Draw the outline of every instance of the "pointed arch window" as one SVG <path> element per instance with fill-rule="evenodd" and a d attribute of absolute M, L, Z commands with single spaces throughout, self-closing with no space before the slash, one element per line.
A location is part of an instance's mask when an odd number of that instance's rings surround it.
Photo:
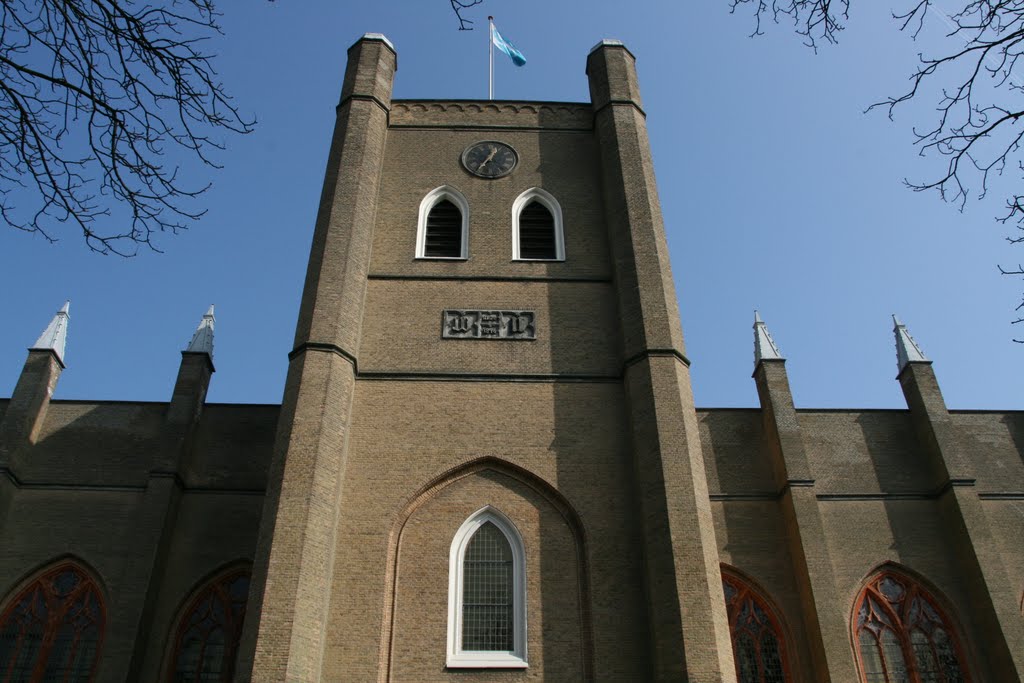
<path fill-rule="evenodd" d="M 785 658 L 785 647 L 782 630 L 775 611 L 768 603 L 750 584 L 735 574 L 723 572 L 722 578 L 737 673 L 738 683 L 784 683 L 791 680 Z"/>
<path fill-rule="evenodd" d="M 416 257 L 434 259 L 467 259 L 468 253 L 469 205 L 461 193 L 449 186 L 441 186 L 428 193 L 420 203 L 416 247 Z"/>
<path fill-rule="evenodd" d="M 862 681 L 866 683 L 968 683 L 970 679 L 965 668 L 961 649 L 948 619 L 942 614 L 935 599 L 917 582 L 904 574 L 886 570 L 874 576 L 862 592 L 856 604 L 854 630 Z"/>
<path fill-rule="evenodd" d="M 514 525 L 500 512 L 490 507 L 485 507 L 470 517 L 455 534 L 450 550 L 448 640 L 447 666 L 453 668 L 526 668 L 525 557 L 521 537 Z"/>
<path fill-rule="evenodd" d="M 171 683 L 229 683 L 232 679 L 250 583 L 249 569 L 236 569 L 222 574 L 205 585 L 190 601 L 178 624 L 167 679 Z"/>
<path fill-rule="evenodd" d="M 514 202 L 512 212 L 513 236 L 513 260 L 525 260 L 563 261 L 565 257 L 562 212 L 559 203 L 551 194 L 540 188 L 532 188 L 522 193 Z"/>
<path fill-rule="evenodd" d="M 91 575 L 74 562 L 65 562 L 47 570 L 24 588 L 10 601 L 0 617 L 0 683 L 47 683 L 51 681 L 66 683 L 88 683 L 94 680 L 105 624 L 105 610 L 100 590 Z"/>

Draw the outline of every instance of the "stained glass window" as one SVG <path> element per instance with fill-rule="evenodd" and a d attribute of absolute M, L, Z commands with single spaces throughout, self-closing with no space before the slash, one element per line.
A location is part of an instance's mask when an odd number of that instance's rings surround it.
<path fill-rule="evenodd" d="M 210 582 L 193 598 L 179 624 L 170 668 L 169 679 L 172 683 L 229 683 L 232 677 L 249 588 L 250 574 L 248 570 L 242 569 L 227 573 Z"/>
<path fill-rule="evenodd" d="M 862 680 L 867 683 L 965 683 L 969 680 L 963 671 L 959 647 L 954 643 L 948 622 L 940 613 L 932 596 L 913 579 L 887 570 L 875 576 L 864 590 L 858 602 L 854 627 L 859 648 Z"/>
<path fill-rule="evenodd" d="M 72 562 L 65 562 L 47 571 L 21 591 L 9 604 L 0 619 L 0 683 L 88 683 L 93 680 L 103 633 L 105 618 L 101 595 L 95 583 L 85 571 Z"/>
<path fill-rule="evenodd" d="M 723 589 L 725 594 L 739 683 L 784 683 L 789 680 L 785 663 L 782 633 L 772 609 L 746 582 L 731 574 L 723 574 Z"/>

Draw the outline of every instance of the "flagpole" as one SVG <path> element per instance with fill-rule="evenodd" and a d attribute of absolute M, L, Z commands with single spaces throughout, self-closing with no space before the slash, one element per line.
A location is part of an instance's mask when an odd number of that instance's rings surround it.
<path fill-rule="evenodd" d="M 489 26 L 488 36 L 489 54 L 489 76 L 488 99 L 493 101 L 493 48 L 494 44 L 493 39 L 493 16 L 488 16 Z"/>

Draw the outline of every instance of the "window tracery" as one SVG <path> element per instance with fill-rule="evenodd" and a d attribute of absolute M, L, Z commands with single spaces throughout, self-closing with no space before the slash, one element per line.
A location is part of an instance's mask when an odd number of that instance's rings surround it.
<path fill-rule="evenodd" d="M 921 586 L 909 577 L 890 571 L 884 571 L 874 576 L 863 591 L 857 603 L 854 626 L 863 682 L 868 683 L 967 683 L 969 679 L 963 666 L 961 651 L 949 622 L 940 611 L 934 598 Z"/>
<path fill-rule="evenodd" d="M 739 683 L 783 683 L 790 680 L 785 662 L 782 632 L 774 612 L 749 584 L 733 574 L 723 573 L 722 579 Z"/>
<path fill-rule="evenodd" d="M 105 612 L 100 590 L 90 575 L 74 562 L 64 562 L 47 570 L 25 588 L 10 602 L 0 618 L 0 683 L 88 683 L 94 680 L 105 622 Z"/>
<path fill-rule="evenodd" d="M 248 595 L 250 576 L 249 569 L 236 569 L 221 575 L 204 586 L 190 602 L 178 625 L 167 679 L 172 683 L 229 683 L 232 678 Z"/>

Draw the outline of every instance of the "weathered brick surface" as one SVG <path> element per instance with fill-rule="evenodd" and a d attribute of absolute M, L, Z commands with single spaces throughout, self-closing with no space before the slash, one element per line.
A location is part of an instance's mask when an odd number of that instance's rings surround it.
<path fill-rule="evenodd" d="M 571 649 L 576 662 L 592 648 L 599 678 L 624 680 L 644 678 L 646 648 L 640 582 L 640 557 L 635 548 L 625 417 L 621 410 L 622 392 L 617 384 L 594 384 L 370 381 L 358 383 L 336 564 L 347 568 L 335 575 L 334 592 L 345 598 L 332 616 L 325 660 L 325 679 L 366 680 L 378 675 L 378 659 L 415 651 L 434 667 L 432 675 L 442 676 L 447 608 L 437 613 L 431 606 L 438 600 L 447 605 L 447 550 L 462 521 L 485 504 L 493 504 L 509 516 L 527 539 L 552 518 L 552 503 L 529 493 L 524 481 L 564 502 L 580 520 L 587 547 L 563 540 L 527 541 L 527 562 L 551 562 L 554 555 L 570 560 L 582 552 L 592 580 L 587 607 L 593 614 L 592 645 L 563 633 L 558 647 Z M 382 632 L 391 612 L 388 574 L 399 595 L 408 594 L 402 567 L 433 565 L 443 562 L 443 570 L 429 578 L 429 594 L 403 604 L 407 624 L 422 624 L 422 628 L 399 629 L 391 647 Z M 487 479 L 487 485 L 451 482 L 454 472 L 481 460 L 509 463 L 497 476 L 478 474 L 471 481 Z M 527 577 L 538 584 L 532 599 L 561 592 L 564 573 L 551 568 Z M 410 524 L 434 531 L 433 545 L 407 545 L 397 540 L 407 514 Z M 423 490 L 437 488 L 437 498 L 463 500 L 462 506 L 476 506 L 453 522 L 452 513 L 442 513 Z M 532 655 L 548 646 L 533 640 L 530 646 L 530 677 L 546 670 L 550 659 Z M 540 624 L 568 616 L 544 608 L 529 615 Z M 533 639 L 551 631 L 531 631 Z"/>
<path fill-rule="evenodd" d="M 632 447 L 644 562 L 653 680 L 735 681 L 735 676 L 707 483 L 674 287 L 633 56 L 624 47 L 605 44 L 590 52 L 587 64 L 596 134 L 601 146 L 604 199 L 622 334 L 625 384 L 633 438 Z"/>
<path fill-rule="evenodd" d="M 610 279 L 612 274 L 602 202 L 599 148 L 591 130 L 569 132 L 554 130 L 468 130 L 455 124 L 448 128 L 426 126 L 419 128 L 389 130 L 373 246 L 372 275 L 399 274 L 407 276 L 558 277 Z M 468 261 L 414 260 L 419 205 L 427 192 L 447 184 L 465 195 L 470 207 Z M 541 187 L 556 198 L 563 211 L 566 262 L 512 262 L 511 210 L 515 198 L 532 187 Z M 479 180 L 461 167 L 461 153 L 475 141 L 499 139 L 516 148 L 520 161 L 513 174 L 494 180 Z"/>
<path fill-rule="evenodd" d="M 721 562 L 726 566 L 740 570 L 743 576 L 760 588 L 782 621 L 786 639 L 785 654 L 790 670 L 799 680 L 814 681 L 815 677 L 810 654 L 811 650 L 797 583 L 794 574 L 793 558 L 789 551 L 789 533 L 787 523 L 778 503 L 772 500 L 718 501 L 712 506 Z"/>
<path fill-rule="evenodd" d="M 559 510 L 527 484 L 494 470 L 484 470 L 454 481 L 417 506 L 402 528 L 394 577 L 395 591 L 391 609 L 393 624 L 390 635 L 392 645 L 388 673 L 391 680 L 415 682 L 490 679 L 494 676 L 445 671 L 444 658 L 448 611 L 447 586 L 451 529 L 456 529 L 486 501 L 514 521 L 523 538 L 526 561 L 527 631 L 527 650 L 530 663 L 529 669 L 503 677 L 512 680 L 585 680 L 584 667 L 590 668 L 590 649 L 584 638 L 583 605 L 591 596 L 582 592 L 577 541 Z"/>
<path fill-rule="evenodd" d="M 44 422 L 51 397 L 64 367 L 54 352 L 30 349 L 17 384 L 7 405 L 3 419 L 0 423 L 0 467 L 17 467 L 21 451 L 35 443 Z"/>
<path fill-rule="evenodd" d="M 612 285 L 599 283 L 487 282 L 406 282 L 393 281 L 373 281 L 367 292 L 366 309 L 382 314 L 367 316 L 359 359 L 360 373 L 438 372 L 486 375 L 542 375 L 561 374 L 596 376 L 617 380 L 622 370 L 622 362 L 619 337 L 608 332 L 617 330 Z M 441 319 L 443 309 L 528 309 L 535 313 L 537 339 L 532 341 L 450 340 L 441 338 Z"/>
<path fill-rule="evenodd" d="M 820 493 L 919 493 L 933 490 L 933 485 L 927 474 L 927 464 L 917 446 L 910 415 L 907 411 L 816 411 L 808 409 L 798 411 L 808 451 L 812 456 L 811 470 Z"/>

